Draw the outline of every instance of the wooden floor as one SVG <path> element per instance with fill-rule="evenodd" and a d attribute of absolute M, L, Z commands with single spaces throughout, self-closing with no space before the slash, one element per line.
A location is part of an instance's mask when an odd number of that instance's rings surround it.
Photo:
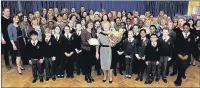
<path fill-rule="evenodd" d="M 57 81 L 48 80 L 50 81 L 45 81 L 42 83 L 41 84 L 38 80 L 36 83 L 32 83 L 32 75 L 30 66 L 25 66 L 26 70 L 24 72 L 23 70 L 23 75 L 19 75 L 17 72 L 16 68 L 12 68 L 14 69 L 8 71 L 5 67 L 4 62 L 3 60 L 2 63 L 2 87 L 174 87 L 174 83 L 173 83 L 176 78 L 176 75 L 172 77 L 173 76 L 168 76 L 168 83 L 164 83 L 161 79 L 159 82 L 153 82 L 153 83 L 149 85 L 145 85 L 144 82 L 136 81 L 135 80 L 136 76 L 135 73 L 131 79 L 125 79 L 124 76 L 123 76 L 119 74 L 113 78 L 113 83 L 111 84 L 108 83 L 108 80 L 106 83 L 102 83 L 102 81 L 103 75 L 99 76 L 96 75 L 96 71 L 95 73 L 93 70 L 92 75 L 96 81 L 92 83 L 87 83 L 84 81 L 84 77 L 83 75 L 77 76 L 76 74 L 74 79 L 60 78 L 55 80 Z M 186 73 L 186 77 L 187 77 L 183 82 L 181 87 L 200 87 L 200 67 L 196 66 L 190 66 Z"/>

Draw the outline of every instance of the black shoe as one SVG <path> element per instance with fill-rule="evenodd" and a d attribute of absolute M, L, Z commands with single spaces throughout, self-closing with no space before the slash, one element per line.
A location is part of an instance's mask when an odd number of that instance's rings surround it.
<path fill-rule="evenodd" d="M 158 82 L 160 78 L 156 78 L 155 81 Z"/>
<path fill-rule="evenodd" d="M 185 79 L 186 79 L 186 75 L 184 74 L 182 78 Z"/>
<path fill-rule="evenodd" d="M 68 76 L 67 74 L 66 78 L 70 78 L 69 74 Z"/>
<path fill-rule="evenodd" d="M 46 77 L 45 81 L 49 81 L 49 77 Z"/>
<path fill-rule="evenodd" d="M 43 79 L 40 79 L 41 84 L 43 81 Z"/>
<path fill-rule="evenodd" d="M 38 80 L 36 79 L 35 79 L 31 82 L 34 83 Z"/>
<path fill-rule="evenodd" d="M 166 79 L 162 79 L 164 83 L 167 83 L 167 80 Z"/>
<path fill-rule="evenodd" d="M 100 70 L 97 70 L 97 75 L 101 75 L 101 74 Z"/>
<path fill-rule="evenodd" d="M 69 77 L 74 78 L 73 74 L 72 76 Z"/>
<path fill-rule="evenodd" d="M 52 80 L 55 81 L 56 79 L 56 77 L 52 77 Z"/>
<path fill-rule="evenodd" d="M 181 86 L 181 83 L 179 83 L 176 81 L 174 81 L 175 86 Z"/>
<path fill-rule="evenodd" d="M 145 84 L 150 84 L 149 81 L 145 81 L 144 85 Z"/>
<path fill-rule="evenodd" d="M 140 78 L 138 75 L 137 78 L 135 79 L 137 82 Z"/>
<path fill-rule="evenodd" d="M 86 78 L 87 83 L 92 83 L 91 79 L 90 79 L 88 75 Z"/>
<path fill-rule="evenodd" d="M 106 80 L 102 80 L 103 83 L 107 81 Z"/>
<path fill-rule="evenodd" d="M 140 81 L 143 81 L 143 77 L 140 77 Z"/>
<path fill-rule="evenodd" d="M 173 72 L 169 75 L 172 76 L 173 76 L 177 74 L 176 72 Z"/>
<path fill-rule="evenodd" d="M 122 71 L 118 72 L 122 75 L 124 75 Z"/>
<path fill-rule="evenodd" d="M 95 81 L 92 77 L 90 73 L 89 78 L 90 80 L 94 82 Z"/>
<path fill-rule="evenodd" d="M 77 75 L 80 75 L 80 70 L 77 70 Z"/>
<path fill-rule="evenodd" d="M 109 81 L 110 85 L 113 81 Z"/>

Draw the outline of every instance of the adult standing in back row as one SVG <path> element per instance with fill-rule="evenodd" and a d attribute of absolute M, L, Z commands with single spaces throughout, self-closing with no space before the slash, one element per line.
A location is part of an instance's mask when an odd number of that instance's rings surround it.
<path fill-rule="evenodd" d="M 10 23 L 12 23 L 12 20 L 10 18 L 10 9 L 8 8 L 4 8 L 3 12 L 3 16 L 1 18 L 1 30 L 2 34 L 1 38 L 2 36 L 1 40 L 2 46 L 4 57 L 6 67 L 8 70 L 12 68 L 11 67 L 9 64 L 9 53 L 11 49 L 11 45 L 10 40 L 8 35 L 8 31 L 7 28 Z"/>

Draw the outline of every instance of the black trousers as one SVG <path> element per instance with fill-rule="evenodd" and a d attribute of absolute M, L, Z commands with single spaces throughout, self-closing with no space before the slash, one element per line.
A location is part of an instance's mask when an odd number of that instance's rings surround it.
<path fill-rule="evenodd" d="M 176 51 L 175 50 L 171 51 L 173 52 L 172 55 L 172 59 L 173 71 L 175 73 L 177 73 L 177 63 L 178 55 Z"/>
<path fill-rule="evenodd" d="M 83 58 L 84 56 L 83 60 L 84 58 L 83 62 L 84 60 L 83 65 L 84 74 L 86 75 L 91 74 L 92 67 L 93 63 L 92 60 L 93 62 L 92 58 L 91 51 L 86 50 L 82 50 L 83 52 Z"/>
<path fill-rule="evenodd" d="M 57 55 L 56 58 L 56 74 L 59 75 L 64 75 L 64 61 L 65 63 L 64 59 L 64 55 Z"/>
<path fill-rule="evenodd" d="M 55 66 L 55 61 L 52 60 L 52 57 L 44 57 L 45 61 L 45 68 L 46 74 L 46 78 L 55 77 L 56 73 Z"/>
<path fill-rule="evenodd" d="M 97 70 L 101 70 L 100 61 L 100 59 L 97 60 L 96 58 L 95 63 L 95 69 Z"/>
<path fill-rule="evenodd" d="M 147 66 L 147 70 L 146 81 L 153 81 L 155 77 L 156 73 L 156 61 L 149 61 Z"/>
<path fill-rule="evenodd" d="M 12 63 L 15 64 L 16 60 L 15 56 L 13 52 L 12 45 L 11 44 L 7 42 L 6 44 L 2 44 L 2 47 L 4 56 L 5 64 L 6 66 L 10 65 L 9 62 L 9 55 L 11 55 L 12 59 Z"/>
<path fill-rule="evenodd" d="M 137 66 L 137 72 L 138 76 L 143 77 L 144 70 L 146 65 L 145 66 L 145 61 L 140 59 L 141 60 L 136 59 L 135 61 Z"/>
<path fill-rule="evenodd" d="M 126 65 L 125 60 L 125 55 L 123 54 L 121 55 L 117 55 L 117 61 L 119 64 L 119 71 L 121 71 L 125 70 Z"/>
<path fill-rule="evenodd" d="M 185 72 L 188 66 L 188 60 L 181 60 L 180 57 L 177 61 L 178 74 L 177 77 L 176 82 L 180 84 L 182 83 L 182 78 L 185 74 Z"/>
<path fill-rule="evenodd" d="M 82 63 L 81 59 L 84 58 L 82 56 L 82 52 L 78 54 L 75 54 L 75 60 L 76 58 L 75 64 L 77 72 L 78 71 L 82 70 L 82 65 L 81 61 Z"/>
<path fill-rule="evenodd" d="M 32 71 L 33 77 L 34 79 L 38 79 L 38 76 L 39 74 L 39 78 L 42 79 L 43 77 L 44 70 L 43 65 L 43 63 L 39 63 L 39 59 L 31 59 L 32 63 Z"/>
<path fill-rule="evenodd" d="M 74 61 L 74 55 L 73 55 L 69 57 L 66 57 L 65 63 L 66 71 L 67 76 L 73 76 L 74 67 L 74 63 L 75 59 Z"/>
<path fill-rule="evenodd" d="M 130 58 L 125 58 L 126 64 L 126 75 L 132 75 L 132 72 L 133 64 L 132 64 L 134 60 L 133 55 L 129 55 L 132 57 Z"/>

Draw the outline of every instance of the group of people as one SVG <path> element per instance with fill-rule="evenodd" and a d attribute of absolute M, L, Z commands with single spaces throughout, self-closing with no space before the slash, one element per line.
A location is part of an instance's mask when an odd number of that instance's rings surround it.
<path fill-rule="evenodd" d="M 58 78 L 64 78 L 66 73 L 66 78 L 74 78 L 74 71 L 78 75 L 82 74 L 85 75 L 85 81 L 91 83 L 95 81 L 92 76 L 92 66 L 94 65 L 98 76 L 102 74 L 101 70 L 103 70 L 103 78 L 102 83 L 108 80 L 111 84 L 113 80 L 113 73 L 116 77 L 118 72 L 123 76 L 125 73 L 125 78 L 131 79 L 132 75 L 135 73 L 137 74 L 136 81 L 143 81 L 143 75 L 146 70 L 145 84 L 150 84 L 155 80 L 157 83 L 162 75 L 163 82 L 167 83 L 167 77 L 169 73 L 169 68 L 173 66 L 173 72 L 169 75 L 173 76 L 178 73 L 177 78 L 173 83 L 177 86 L 181 86 L 182 80 L 186 78 L 185 73 L 190 64 L 194 66 L 196 65 L 195 61 L 199 60 L 200 40 L 200 20 L 187 19 L 175 16 L 172 20 L 162 9 L 158 16 L 153 16 L 150 11 L 146 11 L 144 15 L 139 15 L 139 12 L 135 10 L 132 12 L 126 12 L 126 10 L 115 12 L 117 11 L 111 11 L 107 13 L 105 9 L 100 12 L 90 9 L 88 13 L 82 5 L 78 14 L 75 8 L 72 8 L 70 13 L 67 8 L 63 8 L 61 13 L 57 8 L 42 9 L 42 14 L 40 11 L 32 12 L 25 14 L 20 11 L 11 18 L 10 15 L 10 8 L 3 8 L 3 16 L 1 17 L 2 39 L 2 49 L 6 67 L 8 70 L 12 68 L 9 63 L 9 58 L 12 58 L 12 64 L 17 67 L 18 74 L 22 75 L 23 65 L 28 63 L 32 65 L 33 83 L 35 83 L 39 78 L 42 83 L 45 75 L 46 82 L 50 79 L 54 81 Z M 110 31 L 116 31 L 121 32 L 122 38 L 120 42 L 115 45 L 110 45 L 108 35 Z M 95 38 L 99 41 L 100 45 L 96 46 L 89 44 L 88 39 Z"/>

